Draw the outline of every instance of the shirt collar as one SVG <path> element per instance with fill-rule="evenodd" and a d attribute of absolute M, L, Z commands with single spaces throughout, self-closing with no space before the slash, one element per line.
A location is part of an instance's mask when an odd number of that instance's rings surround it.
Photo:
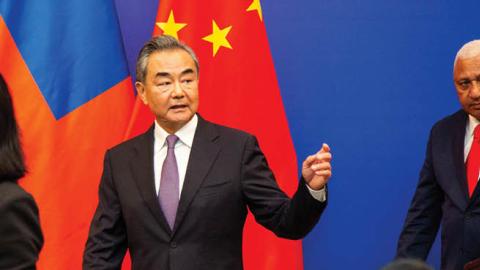
<path fill-rule="evenodd" d="M 480 121 L 471 115 L 467 115 L 469 116 L 469 118 L 466 130 L 466 135 L 470 137 L 474 136 L 473 135 L 474 130 L 477 125 L 480 124 Z"/>
<path fill-rule="evenodd" d="M 198 118 L 196 114 L 195 114 L 190 121 L 181 128 L 175 134 L 179 139 L 180 142 L 191 148 L 192 146 L 195 133 L 198 122 Z M 162 147 L 165 143 L 166 137 L 170 134 L 164 130 L 157 122 L 155 119 L 154 135 L 155 139 L 155 141 L 159 141 L 159 146 L 161 146 Z"/>

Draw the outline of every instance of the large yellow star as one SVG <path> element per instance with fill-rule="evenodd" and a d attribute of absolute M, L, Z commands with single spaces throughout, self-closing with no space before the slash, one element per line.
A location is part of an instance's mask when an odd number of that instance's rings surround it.
<path fill-rule="evenodd" d="M 174 17 L 173 10 L 171 10 L 169 16 L 167 20 L 167 22 L 160 22 L 156 23 L 157 26 L 163 30 L 163 34 L 172 36 L 178 39 L 178 31 L 179 31 L 187 25 L 188 24 L 182 23 L 176 23 Z"/>
<path fill-rule="evenodd" d="M 202 38 L 204 40 L 212 43 L 213 47 L 213 56 L 215 56 L 218 51 L 220 47 L 225 47 L 231 49 L 233 49 L 232 48 L 229 42 L 226 37 L 230 31 L 232 27 L 233 26 L 229 26 L 222 29 L 219 28 L 215 21 L 216 20 L 212 20 L 212 33 L 209 35 Z"/>
<path fill-rule="evenodd" d="M 249 7 L 248 7 L 246 11 L 257 11 L 258 14 L 261 21 L 263 21 L 262 10 L 260 2 L 260 0 L 252 0 L 252 2 Z"/>

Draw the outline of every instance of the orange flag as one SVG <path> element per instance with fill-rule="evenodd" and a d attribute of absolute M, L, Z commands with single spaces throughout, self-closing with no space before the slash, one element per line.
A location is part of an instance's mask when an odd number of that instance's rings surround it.
<path fill-rule="evenodd" d="M 244 130 L 256 135 L 281 188 L 290 195 L 296 190 L 298 178 L 296 157 L 276 77 L 259 0 L 232 0 L 180 1 L 162 0 L 160 3 L 153 35 L 169 34 L 185 42 L 193 48 L 199 58 L 200 66 L 200 84 L 199 88 L 200 102 L 199 113 L 208 120 L 228 126 Z M 256 223 L 250 213 L 244 231 L 244 265 L 246 270 L 282 270 L 303 269 L 301 241 L 295 241 L 280 239 Z M 144 132 L 153 122 L 153 115 L 138 99 L 129 128 L 130 136 Z"/>
<path fill-rule="evenodd" d="M 40 220 L 45 242 L 36 268 L 43 270 L 60 270 L 81 269 L 82 257 L 91 219 L 98 200 L 98 185 L 102 170 L 103 158 L 105 150 L 123 141 L 135 99 L 124 55 L 121 36 L 113 1 L 72 0 L 68 1 L 28 1 L 2 0 L 0 4 L 0 69 L 12 93 L 16 115 L 21 131 L 28 172 L 27 176 L 19 183 L 34 196 L 39 208 Z"/>

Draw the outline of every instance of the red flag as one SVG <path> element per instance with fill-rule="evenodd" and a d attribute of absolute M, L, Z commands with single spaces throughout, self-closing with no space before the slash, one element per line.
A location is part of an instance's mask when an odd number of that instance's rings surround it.
<path fill-rule="evenodd" d="M 288 126 L 271 56 L 259 0 L 247 0 L 223 1 L 219 0 L 197 1 L 181 1 L 161 0 L 153 35 L 169 34 L 189 44 L 195 50 L 200 62 L 200 114 L 208 120 L 228 126 L 241 129 L 256 135 L 281 188 L 290 195 L 296 190 L 298 177 L 296 157 Z M 256 224 L 253 218 L 249 215 L 244 234 L 244 261 L 245 269 L 303 269 L 303 261 L 300 241 L 283 240 Z M 138 101 L 129 130 L 133 136 L 146 130 L 153 121 L 152 113 Z"/>
<path fill-rule="evenodd" d="M 100 178 L 105 150 L 118 143 L 124 138 L 134 101 L 133 91 L 125 62 L 113 1 L 90 1 L 78 0 L 63 2 L 54 1 L 22 2 L 6 0 L 0 4 L 0 70 L 11 90 L 21 133 L 29 173 L 21 182 L 22 186 L 33 195 L 39 207 L 40 219 L 45 241 L 37 268 L 50 270 L 81 269 L 81 261 L 91 219 L 97 203 L 98 182 Z"/>

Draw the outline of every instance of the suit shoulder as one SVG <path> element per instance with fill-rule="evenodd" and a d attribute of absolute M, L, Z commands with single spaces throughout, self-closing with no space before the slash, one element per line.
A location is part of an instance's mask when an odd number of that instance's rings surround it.
<path fill-rule="evenodd" d="M 25 269 L 35 269 L 35 263 L 38 259 L 38 255 L 43 245 L 43 237 L 40 225 L 39 218 L 38 208 L 32 196 L 14 182 L 2 182 L 0 185 L 0 215 L 2 218 L 2 222 L 0 222 L 0 231 L 9 233 L 0 236 L 0 247 L 10 247 L 1 251 L 3 255 L 0 268 L 5 269 L 19 269 L 17 264 L 21 261 Z M 15 260 L 10 260 L 5 258 L 15 258 Z"/>
<path fill-rule="evenodd" d="M 210 123 L 218 132 L 221 137 L 228 138 L 228 140 L 240 140 L 242 141 L 255 137 L 254 135 L 242 130 L 226 126 L 213 123 Z"/>
<path fill-rule="evenodd" d="M 32 195 L 27 192 L 21 187 L 17 183 L 11 182 L 2 182 L 0 185 L 0 214 L 3 218 L 12 220 L 18 217 L 29 222 L 33 219 L 38 223 L 38 208 L 36 203 Z"/>
<path fill-rule="evenodd" d="M 23 200 L 34 202 L 34 201 L 33 197 L 16 183 L 10 181 L 0 182 L 0 207 L 4 207 L 8 205 L 17 201 L 25 201 Z"/>
<path fill-rule="evenodd" d="M 466 121 L 467 119 L 467 115 L 463 110 L 459 110 L 459 111 L 447 116 L 440 120 L 435 123 L 432 128 L 432 133 L 443 132 L 451 132 L 452 128 L 465 128 Z"/>
<path fill-rule="evenodd" d="M 131 149 L 136 145 L 146 140 L 151 136 L 152 138 L 152 143 L 153 141 L 153 129 L 151 128 L 144 133 L 136 136 L 118 144 L 114 146 L 107 150 L 110 154 L 115 155 L 119 153 L 125 153 L 123 152 L 128 151 Z"/>

